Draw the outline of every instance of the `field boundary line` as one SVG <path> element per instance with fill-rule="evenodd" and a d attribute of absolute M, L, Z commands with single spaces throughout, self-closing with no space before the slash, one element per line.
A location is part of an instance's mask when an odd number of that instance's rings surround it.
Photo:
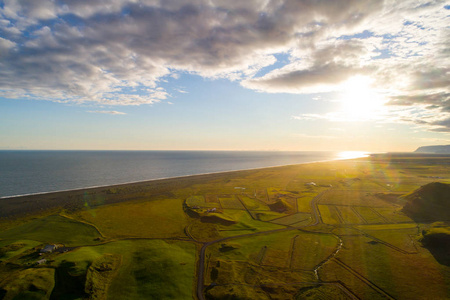
<path fill-rule="evenodd" d="M 334 209 L 338 217 L 340 223 L 343 224 L 347 224 L 344 220 L 340 211 L 336 206 L 337 205 L 333 205 L 333 209 Z"/>
<path fill-rule="evenodd" d="M 250 216 L 253 220 L 257 220 L 246 206 L 242 200 L 241 199 L 239 195 L 235 195 L 235 196 L 237 199 L 239 201 L 246 211 Z"/>
<path fill-rule="evenodd" d="M 356 215 L 366 224 L 369 224 L 365 218 L 356 210 L 355 206 L 351 206 L 351 208 Z"/>
<path fill-rule="evenodd" d="M 371 206 L 371 210 L 376 214 L 382 219 L 386 222 L 384 223 L 390 223 L 382 214 L 377 211 L 372 207 Z"/>
<path fill-rule="evenodd" d="M 79 220 L 73 217 L 67 215 L 63 213 L 59 213 L 61 214 L 57 214 L 60 216 L 71 220 L 91 226 L 95 228 L 102 238 L 106 238 L 106 236 L 101 232 L 97 226 L 87 221 L 83 220 Z"/>
<path fill-rule="evenodd" d="M 297 235 L 291 239 L 291 246 L 289 250 L 289 264 L 288 268 L 292 270 L 293 259 L 295 248 L 296 238 L 299 236 Z"/>
<path fill-rule="evenodd" d="M 363 235 L 372 239 L 388 247 L 392 248 L 392 249 L 404 254 L 416 254 L 419 252 L 410 252 L 402 249 L 385 241 L 378 238 L 369 234 L 362 230 L 357 228 L 354 228 L 355 230 L 360 231 Z M 392 230 L 396 230 L 398 229 L 394 229 Z"/>
<path fill-rule="evenodd" d="M 395 300 L 395 298 L 385 291 L 380 287 L 367 278 L 362 275 L 358 272 L 336 257 L 332 259 L 339 265 L 343 268 L 350 272 L 352 274 L 367 285 L 378 293 L 389 299 L 391 299 Z"/>

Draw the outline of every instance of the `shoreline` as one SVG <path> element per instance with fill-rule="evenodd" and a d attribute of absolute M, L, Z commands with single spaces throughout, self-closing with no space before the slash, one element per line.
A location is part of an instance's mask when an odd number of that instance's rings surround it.
<path fill-rule="evenodd" d="M 323 160 L 300 163 L 291 164 L 285 165 L 279 165 L 263 167 L 253 168 L 222 171 L 203 173 L 185 175 L 170 177 L 165 177 L 135 181 L 94 186 L 52 191 L 32 193 L 15 195 L 5 196 L 0 196 L 0 201 L 4 200 L 13 199 L 24 197 L 29 197 L 47 195 L 58 193 L 77 192 L 86 190 L 102 188 L 115 187 L 126 185 L 139 184 L 148 183 L 152 183 L 156 181 L 166 180 L 181 179 L 187 179 L 190 177 L 208 175 L 212 175 L 225 174 L 234 172 L 247 171 L 259 170 L 272 168 L 292 166 L 326 162 L 358 159 L 370 157 L 372 155 L 378 153 L 368 153 L 359 157 L 349 158 L 339 158 L 328 160 Z"/>

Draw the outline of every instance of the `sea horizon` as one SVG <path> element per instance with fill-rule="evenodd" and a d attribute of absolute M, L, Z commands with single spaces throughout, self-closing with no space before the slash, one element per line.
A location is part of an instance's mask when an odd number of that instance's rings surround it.
<path fill-rule="evenodd" d="M 282 151 L 274 150 L 270 151 L 234 150 L 0 150 L 0 199 L 23 196 L 92 188 L 189 176 L 275 167 L 287 165 L 300 164 L 355 158 L 368 156 L 371 152 L 355 151 Z"/>

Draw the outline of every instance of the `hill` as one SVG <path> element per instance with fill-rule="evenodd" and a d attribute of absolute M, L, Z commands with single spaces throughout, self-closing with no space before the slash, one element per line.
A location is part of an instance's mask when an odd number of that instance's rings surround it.
<path fill-rule="evenodd" d="M 407 201 L 403 208 L 403 212 L 416 221 L 443 221 L 450 220 L 450 184 L 436 182 L 432 182 L 423 186 L 411 193 L 403 197 Z"/>
<path fill-rule="evenodd" d="M 450 226 L 448 226 L 442 222 L 435 222 L 431 228 L 422 232 L 423 236 L 421 241 L 424 246 L 431 252 L 438 262 L 446 266 L 450 266 Z"/>
<path fill-rule="evenodd" d="M 445 154 L 450 154 L 450 145 L 436 145 L 434 146 L 423 146 L 418 148 L 413 152 L 418 153 L 426 153 Z"/>

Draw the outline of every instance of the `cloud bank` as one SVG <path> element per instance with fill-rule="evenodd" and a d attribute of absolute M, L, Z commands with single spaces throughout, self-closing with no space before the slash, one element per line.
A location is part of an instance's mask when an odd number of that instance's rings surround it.
<path fill-rule="evenodd" d="M 423 126 L 435 131 L 449 131 L 450 108 L 448 99 L 450 82 L 449 65 L 450 34 L 447 17 L 449 10 L 444 1 L 344 0 L 315 1 L 311 0 L 249 0 L 245 1 L 203 0 L 177 1 L 171 0 L 4 0 L 0 8 L 0 96 L 11 98 L 45 99 L 58 102 L 89 103 L 100 105 L 133 105 L 150 104 L 166 100 L 171 94 L 161 86 L 167 77 L 183 73 L 194 74 L 210 78 L 225 78 L 239 82 L 247 88 L 270 93 L 314 93 L 338 90 L 341 83 L 356 75 L 369 76 L 375 80 L 374 85 L 388 96 L 390 106 L 409 110 L 409 114 L 400 117 L 404 121 Z M 289 62 L 275 69 L 276 54 L 286 54 Z M 439 118 L 421 117 L 439 114 Z"/>

